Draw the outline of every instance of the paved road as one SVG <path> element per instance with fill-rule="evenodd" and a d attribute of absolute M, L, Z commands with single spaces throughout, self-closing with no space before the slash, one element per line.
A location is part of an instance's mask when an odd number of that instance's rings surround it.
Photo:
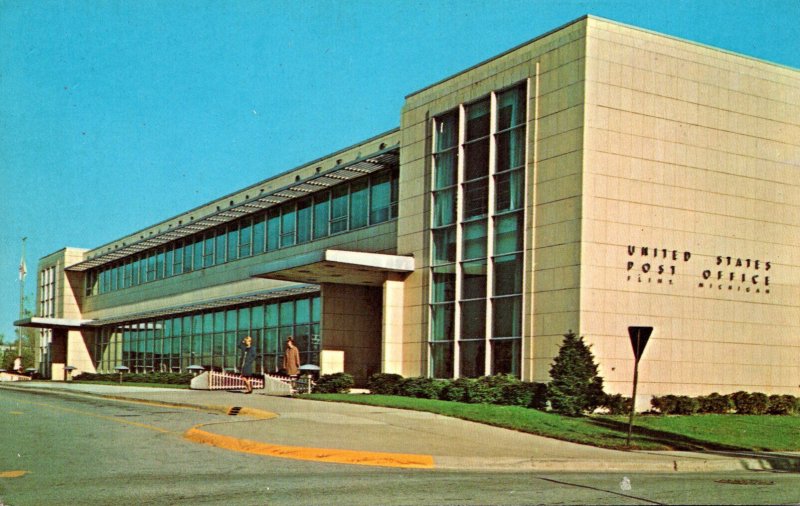
<path fill-rule="evenodd" d="M 182 436 L 185 430 L 198 424 L 216 423 L 232 418 L 214 409 L 195 409 L 126 403 L 107 399 L 52 396 L 0 389 L 0 424 L 8 430 L 0 430 L 0 503 L 17 505 L 82 504 L 562 504 L 659 504 L 744 503 L 763 504 L 796 503 L 800 501 L 800 475 L 793 473 L 755 472 L 695 473 L 592 473 L 496 472 L 484 470 L 401 469 L 301 461 L 235 452 L 190 442 Z M 253 417 L 236 418 L 236 423 L 268 426 L 276 420 L 253 421 Z M 295 432 L 304 424 L 302 418 L 294 418 Z M 628 491 L 621 486 L 625 477 L 631 482 Z M 14 470 L 25 473 L 15 478 Z"/>

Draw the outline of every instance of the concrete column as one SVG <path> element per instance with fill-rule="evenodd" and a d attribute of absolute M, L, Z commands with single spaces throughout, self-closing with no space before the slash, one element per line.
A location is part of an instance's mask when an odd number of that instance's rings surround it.
<path fill-rule="evenodd" d="M 383 310 L 382 333 L 381 362 L 381 371 L 387 373 L 402 374 L 403 368 L 403 325 L 404 303 L 404 280 L 388 278 L 383 284 Z"/>

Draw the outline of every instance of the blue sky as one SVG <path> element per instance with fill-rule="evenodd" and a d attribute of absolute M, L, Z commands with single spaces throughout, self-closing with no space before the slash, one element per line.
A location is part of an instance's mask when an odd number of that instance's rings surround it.
<path fill-rule="evenodd" d="M 0 0 L 0 247 L 0 331 L 10 343 L 19 309 L 18 269 L 22 236 L 26 236 L 27 278 L 24 291 L 34 299 L 36 260 L 66 246 L 93 248 L 313 159 L 399 126 L 400 110 L 406 95 L 584 15 L 592 14 L 800 69 L 800 0 L 594 1 L 474 1 L 325 1 L 83 0 L 61 1 Z"/>

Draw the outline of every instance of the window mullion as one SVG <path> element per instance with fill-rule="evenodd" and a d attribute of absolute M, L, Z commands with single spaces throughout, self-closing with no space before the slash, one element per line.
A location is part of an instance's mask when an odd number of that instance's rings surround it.
<path fill-rule="evenodd" d="M 463 269 L 461 264 L 463 259 L 462 236 L 463 211 L 462 206 L 464 195 L 463 183 L 465 175 L 465 150 L 464 146 L 466 138 L 466 108 L 462 103 L 459 107 L 458 136 L 457 147 L 458 145 L 456 188 L 456 240 L 454 309 L 453 314 L 454 319 L 453 366 L 453 374 L 455 378 L 460 377 L 460 349 L 459 342 L 461 338 L 461 297 Z"/>
<path fill-rule="evenodd" d="M 490 96 L 489 164 L 487 193 L 488 200 L 487 207 L 488 211 L 487 226 L 487 251 L 486 266 L 487 270 L 486 285 L 486 296 L 487 302 L 485 306 L 486 313 L 485 318 L 485 334 L 484 373 L 489 374 L 491 370 L 492 352 L 490 341 L 492 335 L 493 313 L 493 292 L 494 266 L 493 259 L 495 247 L 494 240 L 495 235 L 494 230 L 495 188 L 496 157 L 497 149 L 496 143 L 497 123 L 497 95 L 494 91 Z"/>

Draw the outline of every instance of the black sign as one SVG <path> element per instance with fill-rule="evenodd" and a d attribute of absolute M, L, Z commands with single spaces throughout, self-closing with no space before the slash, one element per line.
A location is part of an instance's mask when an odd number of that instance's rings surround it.
<path fill-rule="evenodd" d="M 628 330 L 635 358 L 638 361 L 641 357 L 654 327 L 647 327 L 629 326 Z"/>

